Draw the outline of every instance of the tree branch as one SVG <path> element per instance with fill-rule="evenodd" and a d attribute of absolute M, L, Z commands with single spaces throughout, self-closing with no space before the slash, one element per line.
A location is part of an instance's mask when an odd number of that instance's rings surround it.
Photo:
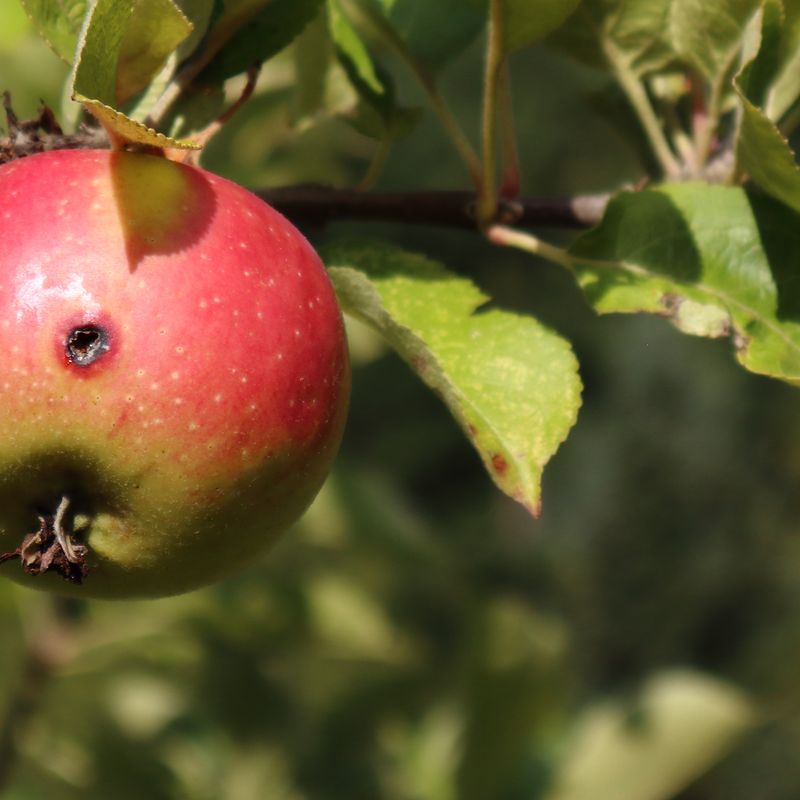
<path fill-rule="evenodd" d="M 475 208 L 478 199 L 474 191 L 440 191 L 377 193 L 309 184 L 257 190 L 256 194 L 299 225 L 323 225 L 329 222 L 347 220 L 395 222 L 477 230 Z M 499 200 L 494 218 L 489 223 L 525 228 L 553 227 L 578 229 L 592 226 L 600 220 L 609 196 L 603 194 L 571 197 L 524 197 Z M 0 163 L 53 149 L 108 148 L 107 138 L 101 128 L 87 128 L 71 135 L 63 134 L 51 113 L 44 107 L 33 120 L 19 121 L 11 110 L 9 98 L 6 94 L 3 99 L 8 120 L 8 136 L 0 139 Z"/>
<path fill-rule="evenodd" d="M 322 225 L 330 222 L 348 220 L 418 224 L 476 230 L 477 224 L 473 212 L 476 200 L 475 192 L 457 190 L 389 193 L 365 192 L 308 184 L 256 190 L 256 194 L 289 218 L 299 224 Z M 511 201 L 499 201 L 497 222 L 523 228 L 549 227 L 575 229 L 587 228 L 599 222 L 609 198 L 607 194 L 570 197 L 521 197 Z"/>

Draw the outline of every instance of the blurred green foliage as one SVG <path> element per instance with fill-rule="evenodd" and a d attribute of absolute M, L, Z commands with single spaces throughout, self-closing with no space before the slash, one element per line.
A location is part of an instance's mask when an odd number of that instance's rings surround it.
<path fill-rule="evenodd" d="M 317 244 L 352 234 L 384 238 L 427 253 L 485 286 L 500 306 L 534 313 L 575 343 L 586 388 L 579 424 L 545 473 L 543 516 L 537 522 L 492 486 L 473 451 L 435 398 L 363 328 L 350 329 L 356 370 L 351 417 L 341 458 L 320 498 L 296 529 L 246 573 L 205 591 L 158 601 L 85 605 L 73 656 L 51 683 L 23 740 L 15 780 L 5 796 L 13 800 L 64 799 L 297 800 L 545 800 L 793 800 L 800 795 L 800 670 L 800 541 L 799 537 L 800 407 L 795 389 L 747 374 L 735 365 L 724 343 L 685 338 L 657 319 L 594 317 L 567 274 L 521 254 L 499 251 L 472 233 L 345 224 L 306 232 Z M 595 75 L 539 48 L 513 57 L 526 193 L 570 193 L 612 188 L 640 174 L 637 153 L 595 109 L 617 109 L 613 91 Z M 269 64 L 259 93 L 208 148 L 205 166 L 252 186 L 313 180 L 352 184 L 362 176 L 373 144 L 336 119 L 293 129 L 291 53 Z M 30 32 L 14 0 L 0 0 L 0 71 L 21 116 L 32 113 L 40 98 L 58 109 L 66 69 Z M 394 144 L 379 189 L 463 186 L 461 168 L 429 114 L 412 134 Z M 50 598 L 5 584 L 0 587 L 0 708 L 18 689 L 24 644 L 49 609 Z M 445 75 L 444 88 L 468 130 L 477 127 L 481 49 L 474 46 Z M 396 70 L 404 103 L 424 105 L 418 91 Z M 581 747 L 594 736 L 602 742 L 603 764 Z M 680 746 L 687 739 L 704 756 L 696 766 Z M 600 777 L 588 794 L 579 771 Z"/>

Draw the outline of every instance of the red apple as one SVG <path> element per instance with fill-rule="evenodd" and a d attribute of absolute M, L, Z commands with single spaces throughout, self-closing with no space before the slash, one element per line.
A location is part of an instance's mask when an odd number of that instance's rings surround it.
<path fill-rule="evenodd" d="M 33 586 L 91 596 L 155 596 L 182 592 L 212 581 L 249 562 L 308 506 L 326 477 L 342 436 L 351 375 L 340 310 L 322 263 L 307 241 L 285 218 L 245 189 L 205 171 L 149 155 L 100 151 L 54 151 L 0 166 L 0 456 L 0 574 Z"/>

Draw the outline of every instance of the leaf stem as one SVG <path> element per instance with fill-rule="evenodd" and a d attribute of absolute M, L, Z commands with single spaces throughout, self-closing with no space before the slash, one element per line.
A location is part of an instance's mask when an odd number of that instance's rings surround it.
<path fill-rule="evenodd" d="M 246 77 L 246 82 L 238 98 L 221 114 L 201 131 L 194 135 L 188 140 L 202 148 L 206 145 L 251 97 L 255 89 L 262 65 L 258 64 L 247 70 Z M 172 150 L 169 157 L 174 161 L 192 164 L 199 160 L 200 150 Z"/>
<path fill-rule="evenodd" d="M 500 73 L 499 96 L 500 131 L 502 138 L 503 169 L 500 192 L 502 197 L 508 199 L 515 198 L 519 195 L 521 188 L 521 168 L 517 143 L 510 71 L 506 60 Z"/>
<path fill-rule="evenodd" d="M 360 192 L 364 192 L 372 189 L 380 177 L 391 149 L 391 140 L 389 136 L 385 136 L 378 144 L 371 159 L 367 170 L 354 189 Z"/>
<path fill-rule="evenodd" d="M 496 139 L 498 88 L 499 78 L 505 55 L 503 44 L 503 0 L 490 0 L 488 34 L 483 83 L 483 103 L 481 129 L 482 179 L 480 183 L 477 207 L 477 218 L 480 225 L 488 224 L 496 215 L 497 207 L 496 164 Z"/>
<path fill-rule="evenodd" d="M 491 242 L 503 246 L 513 247 L 543 258 L 568 269 L 573 269 L 574 261 L 567 251 L 547 243 L 532 234 L 501 225 L 492 225 L 486 229 L 485 234 Z"/>
<path fill-rule="evenodd" d="M 604 40 L 603 47 L 605 55 L 619 83 L 638 117 L 652 149 L 666 177 L 670 179 L 678 179 L 683 171 L 680 163 L 673 153 L 644 87 L 630 68 L 623 55 L 611 41 Z"/>
<path fill-rule="evenodd" d="M 732 54 L 730 61 L 720 70 L 711 84 L 711 88 L 702 121 L 695 133 L 695 152 L 697 177 L 702 177 L 702 171 L 712 155 L 712 145 L 714 136 L 717 131 L 721 115 L 725 90 L 730 84 L 730 70 L 733 64 L 734 57 Z"/>
<path fill-rule="evenodd" d="M 480 187 L 482 178 L 481 163 L 473 147 L 446 101 L 440 92 L 431 73 L 414 56 L 400 37 L 379 11 L 373 8 L 368 0 L 342 0 L 342 4 L 347 10 L 349 15 L 384 43 L 410 70 L 426 94 L 433 110 L 468 171 L 476 189 Z"/>

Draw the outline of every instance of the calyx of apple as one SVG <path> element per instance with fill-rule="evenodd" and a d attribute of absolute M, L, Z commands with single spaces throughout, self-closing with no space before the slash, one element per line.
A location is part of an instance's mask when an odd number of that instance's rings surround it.
<path fill-rule="evenodd" d="M 350 384 L 346 342 L 338 304 L 320 259 L 296 228 L 257 197 L 238 186 L 198 168 L 138 152 L 61 150 L 32 156 L 0 166 L 0 563 L 0 574 L 33 586 L 91 596 L 154 596 L 177 593 L 206 584 L 248 563 L 307 508 L 327 475 L 342 435 Z"/>

